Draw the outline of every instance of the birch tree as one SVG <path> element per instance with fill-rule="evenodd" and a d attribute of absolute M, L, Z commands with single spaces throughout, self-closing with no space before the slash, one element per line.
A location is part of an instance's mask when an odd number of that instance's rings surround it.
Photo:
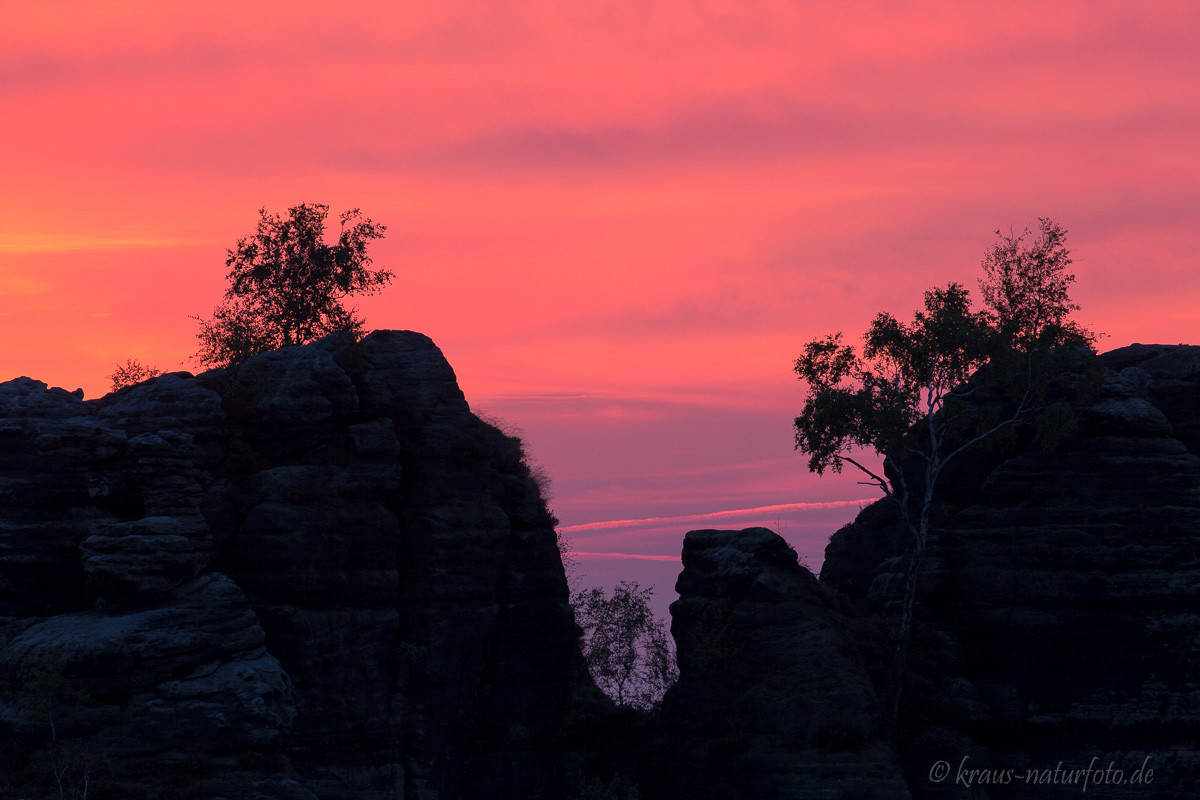
<path fill-rule="evenodd" d="M 957 283 L 925 292 L 924 305 L 907 324 L 886 313 L 878 314 L 865 334 L 860 351 L 844 342 L 840 332 L 808 342 L 793 368 L 809 389 L 801 414 L 795 418 L 795 448 L 808 455 L 810 471 L 840 473 L 848 464 L 898 505 L 900 522 L 911 539 L 886 711 L 889 736 L 897 716 L 911 632 L 917 586 L 929 536 L 930 519 L 939 479 L 960 454 L 1012 425 L 1041 404 L 1049 378 L 1078 362 L 1074 355 L 1088 349 L 1095 337 L 1068 317 L 1079 307 L 1070 301 L 1068 290 L 1075 277 L 1065 269 L 1071 262 L 1065 246 L 1065 231 L 1051 220 L 1042 219 L 1039 237 L 1025 245 L 1027 234 L 1003 236 L 985 253 L 981 286 L 986 308 L 973 311 L 969 290 Z M 981 370 L 990 382 L 1002 386 L 1001 402 L 984 402 L 978 395 L 986 380 L 969 380 Z"/>
<path fill-rule="evenodd" d="M 387 269 L 372 269 L 368 248 L 372 241 L 382 238 L 387 228 L 364 217 L 357 208 L 341 214 L 336 243 L 325 242 L 328 205 L 304 204 L 289 208 L 286 217 L 261 209 L 256 233 L 238 240 L 235 248 L 227 251 L 228 282 L 224 301 L 207 320 L 195 317 L 200 323 L 198 360 L 201 365 L 234 368 L 253 355 L 282 347 L 305 344 L 332 332 L 347 331 L 360 336 L 364 325 L 353 308 L 346 308 L 343 301 L 350 296 L 377 293 L 394 277 Z"/>
<path fill-rule="evenodd" d="M 609 596 L 600 588 L 592 588 L 578 594 L 573 601 L 577 621 L 582 633 L 581 648 L 589 670 L 598 687 L 620 706 L 649 709 L 657 705 L 666 691 L 676 680 L 678 672 L 664 622 L 654 617 L 651 603 L 653 587 L 642 588 L 636 581 L 620 581 Z"/>

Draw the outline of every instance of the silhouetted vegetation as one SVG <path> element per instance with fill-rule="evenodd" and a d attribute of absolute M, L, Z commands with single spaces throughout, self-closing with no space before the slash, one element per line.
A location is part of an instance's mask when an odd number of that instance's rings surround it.
<path fill-rule="evenodd" d="M 619 705 L 648 709 L 658 704 L 666 690 L 675 682 L 678 672 L 664 623 L 654 617 L 650 604 L 653 587 L 642 588 L 636 581 L 622 581 L 608 595 L 603 589 L 593 588 L 576 595 L 573 602 L 577 622 L 583 630 L 582 650 L 590 673 L 598 686 Z"/>
<path fill-rule="evenodd" d="M 1069 298 L 1070 287 L 1076 276 L 1067 269 L 1073 263 L 1065 243 L 1067 231 L 1050 218 L 1040 218 L 1037 236 L 1029 245 L 1024 244 L 1032 232 L 1027 228 L 1020 234 L 995 232 L 998 240 L 986 253 L 982 262 L 985 277 L 979 281 L 985 305 L 984 315 L 1004 344 L 1017 351 L 1034 351 L 1056 346 L 1094 342 L 1095 336 L 1070 319 L 1070 314 L 1081 307 Z"/>
<path fill-rule="evenodd" d="M 342 214 L 336 244 L 324 242 L 328 205 L 306 203 L 289 209 L 285 217 L 262 210 L 256 233 L 239 240 L 235 248 L 228 251 L 229 283 L 223 303 L 214 310 L 212 318 L 200 321 L 198 361 L 205 366 L 235 367 L 253 355 L 277 348 L 308 343 L 327 334 L 344 330 L 360 336 L 364 325 L 353 310 L 342 305 L 347 296 L 377 293 L 393 278 L 391 271 L 371 268 L 372 261 L 366 251 L 370 242 L 383 237 L 386 227 L 365 218 L 357 208 Z"/>
<path fill-rule="evenodd" d="M 1040 409 L 1050 378 L 1077 366 L 1096 337 L 1069 318 L 1078 307 L 1068 296 L 1075 276 L 1066 270 L 1072 262 L 1065 241 L 1066 231 L 1050 219 L 1040 219 L 1038 236 L 1027 242 L 1030 232 L 1002 235 L 983 257 L 984 278 L 979 282 L 986 307 L 974 311 L 968 289 L 957 283 L 925 292 L 924 308 L 915 312 L 910 324 L 880 312 L 867 330 L 861 351 L 843 343 L 841 332 L 808 342 L 793 369 L 809 389 L 804 406 L 795 423 L 795 447 L 809 456 L 809 468 L 818 474 L 852 465 L 899 506 L 901 523 L 913 536 L 891 685 L 889 724 L 894 722 L 911 627 L 916 585 L 927 542 L 930 512 L 938 479 L 956 456 Z M 869 466 L 860 459 L 863 451 L 883 458 L 882 469 Z M 917 485 L 910 483 L 913 464 L 919 465 Z M 1046 416 L 1062 425 L 1061 414 Z"/>
<path fill-rule="evenodd" d="M 20 672 L 15 707 L 28 715 L 40 726 L 44 726 L 48 739 L 42 749 L 36 754 L 35 761 L 43 764 L 51 784 L 53 796 L 61 800 L 86 800 L 95 787 L 96 772 L 105 764 L 107 754 L 94 748 L 89 743 L 67 738 L 64 728 L 70 725 L 88 698 L 86 693 L 74 687 L 64 674 L 60 649 L 50 647 L 36 664 Z"/>
<path fill-rule="evenodd" d="M 134 385 L 158 376 L 162 374 L 161 370 L 153 366 L 145 365 L 134 359 L 127 359 L 124 365 L 118 365 L 114 373 L 108 376 L 111 382 L 111 391 L 115 392 L 123 388 Z"/>

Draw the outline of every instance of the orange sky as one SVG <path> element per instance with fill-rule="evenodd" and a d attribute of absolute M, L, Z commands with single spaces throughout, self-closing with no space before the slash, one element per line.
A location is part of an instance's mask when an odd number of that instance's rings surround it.
<path fill-rule="evenodd" d="M 869 497 L 847 477 L 810 478 L 791 449 L 790 422 L 804 396 L 789 367 L 804 340 L 837 328 L 857 335 L 877 310 L 908 314 L 928 285 L 958 280 L 973 286 L 991 231 L 1052 215 L 1070 230 L 1084 324 L 1109 333 L 1103 348 L 1139 341 L 1194 342 L 1200 293 L 1200 6 L 1186 2 L 925 3 L 687 2 L 203 3 L 6 3 L 0 28 L 0 298 L 0 377 L 29 376 L 98 396 L 117 362 L 131 356 L 167 369 L 189 368 L 198 315 L 210 313 L 224 287 L 224 250 L 255 227 L 256 210 L 313 202 L 361 209 L 390 228 L 374 255 L 399 276 L 387 293 L 360 304 L 370 326 L 419 329 L 443 346 L 471 402 L 523 429 L 556 484 L 555 508 L 566 526 L 654 517 L 654 524 L 575 529 L 579 551 L 673 556 L 694 515 Z M 810 563 L 818 563 L 826 535 L 855 511 L 804 507 L 775 518 Z M 710 518 L 724 527 L 764 520 L 762 510 Z"/>

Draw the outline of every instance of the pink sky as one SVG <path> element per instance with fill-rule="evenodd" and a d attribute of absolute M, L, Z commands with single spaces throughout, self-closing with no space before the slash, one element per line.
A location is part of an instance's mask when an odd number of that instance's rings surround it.
<path fill-rule="evenodd" d="M 696 526 L 776 525 L 815 567 L 829 532 L 854 515 L 855 501 L 872 496 L 847 475 L 814 479 L 791 449 L 790 423 L 804 396 L 789 367 L 805 340 L 839 328 L 856 337 L 876 310 L 907 314 L 930 284 L 974 283 L 992 231 L 1051 215 L 1070 229 L 1084 324 L 1109 333 L 1104 349 L 1137 341 L 1194 342 L 1200 286 L 1200 6 L 1190 2 L 1120 3 L 585 2 L 289 3 L 207 2 L 201 6 L 140 2 L 8 4 L 0 30 L 0 175 L 0 379 L 24 374 L 98 397 L 115 365 L 130 356 L 166 369 L 190 368 L 198 316 L 211 313 L 225 284 L 224 250 L 255 227 L 256 210 L 314 202 L 361 209 L 390 228 L 374 255 L 399 276 L 388 292 L 359 304 L 371 327 L 420 329 L 444 348 L 472 405 L 521 427 L 555 484 L 554 507 L 583 553 L 676 556 L 683 531 Z M 667 594 L 677 565 L 663 560 L 586 556 L 583 568 L 605 580 L 651 567 Z"/>

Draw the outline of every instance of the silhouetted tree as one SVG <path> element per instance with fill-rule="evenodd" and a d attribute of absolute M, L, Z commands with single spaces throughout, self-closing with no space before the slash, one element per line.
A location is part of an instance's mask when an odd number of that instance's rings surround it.
<path fill-rule="evenodd" d="M 653 587 L 642 588 L 636 581 L 620 581 L 610 596 L 598 587 L 577 594 L 574 603 L 576 620 L 583 632 L 582 649 L 589 671 L 599 687 L 619 705 L 648 709 L 656 705 L 677 677 L 678 672 L 663 622 L 654 617 L 650 604 Z"/>
<path fill-rule="evenodd" d="M 359 335 L 364 325 L 352 309 L 345 308 L 342 301 L 351 295 L 375 294 L 394 277 L 386 269 L 372 269 L 367 250 L 370 241 L 383 237 L 386 227 L 363 217 L 357 208 L 340 215 L 341 227 L 335 244 L 324 242 L 328 205 L 305 204 L 290 208 L 285 218 L 262 209 L 256 233 L 239 240 L 227 259 L 229 285 L 224 300 L 209 320 L 200 319 L 198 362 L 210 366 L 235 367 L 253 355 L 286 346 L 304 344 L 332 332 L 347 331 Z"/>
<path fill-rule="evenodd" d="M 1068 318 L 1079 307 L 1069 301 L 1068 290 L 1075 277 L 1064 270 L 1071 262 L 1064 243 L 1065 231 L 1053 221 L 1042 219 L 1040 237 L 1027 248 L 1021 236 L 1000 237 L 983 259 L 985 278 L 980 282 L 987 308 L 979 312 L 972 310 L 969 292 L 957 282 L 925 292 L 924 306 L 907 325 L 886 312 L 877 315 L 866 333 L 861 353 L 843 343 L 840 332 L 809 342 L 793 368 L 809 389 L 802 412 L 795 420 L 795 447 L 809 456 L 808 468 L 819 475 L 829 469 L 838 474 L 847 463 L 868 476 L 866 481 L 897 501 L 901 522 L 912 538 L 892 679 L 888 726 L 894 725 L 910 635 L 916 588 L 928 538 L 930 514 L 937 484 L 947 465 L 964 451 L 1014 423 L 1040 405 L 1050 377 L 1075 365 L 1079 353 L 1089 348 L 1095 337 Z M 985 367 L 992 382 L 1002 384 L 1001 403 L 980 402 L 980 382 L 968 386 L 968 378 Z M 919 487 L 910 486 L 907 468 L 915 462 L 923 466 Z M 870 468 L 860 457 L 865 452 L 882 458 L 882 468 Z"/>
<path fill-rule="evenodd" d="M 1028 227 L 1021 234 L 994 232 L 999 240 L 987 252 L 982 262 L 985 277 L 979 281 L 989 321 L 1005 340 L 1018 350 L 1037 350 L 1074 339 L 1092 341 L 1095 337 L 1070 319 L 1071 313 L 1081 308 L 1069 298 L 1070 287 L 1076 276 L 1066 270 L 1073 262 L 1066 244 L 1066 230 L 1050 218 L 1039 218 L 1037 235 L 1027 246 L 1025 240 L 1032 234 Z"/>
<path fill-rule="evenodd" d="M 158 376 L 163 373 L 158 368 L 143 364 L 135 359 L 127 359 L 124 365 L 118 365 L 115 371 L 109 377 L 113 392 Z"/>

